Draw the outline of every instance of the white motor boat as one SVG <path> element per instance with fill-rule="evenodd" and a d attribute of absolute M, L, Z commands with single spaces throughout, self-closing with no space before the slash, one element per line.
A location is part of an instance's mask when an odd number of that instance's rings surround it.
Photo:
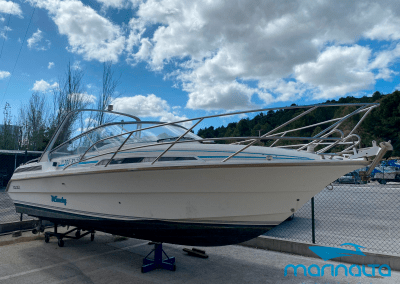
<path fill-rule="evenodd" d="M 124 236 L 170 243 L 201 246 L 227 245 L 246 241 L 264 233 L 285 220 L 311 198 L 336 179 L 347 173 L 370 164 L 366 157 L 382 154 L 381 148 L 376 145 L 362 149 L 358 148 L 360 140 L 355 130 L 366 116 L 378 104 L 350 104 L 355 110 L 345 116 L 290 130 L 288 125 L 319 108 L 344 106 L 342 103 L 267 109 L 210 116 L 167 123 L 142 121 L 137 117 L 112 111 L 82 110 L 69 113 L 61 124 L 41 157 L 17 168 L 7 187 L 8 193 L 13 200 L 17 211 L 60 225 L 68 225 L 87 230 L 96 230 Z M 298 115 L 260 137 L 228 137 L 205 139 L 193 134 L 191 130 L 205 119 L 224 116 L 275 110 L 296 109 Z M 361 114 L 360 122 L 346 136 L 339 128 L 345 120 L 357 114 Z M 326 128 L 312 137 L 295 137 L 286 135 L 308 128 L 314 129 L 319 126 Z M 193 122 L 192 127 L 186 129 L 179 124 Z M 340 149 L 335 153 L 327 153 L 335 147 Z M 274 140 L 269 147 L 261 146 Z"/>

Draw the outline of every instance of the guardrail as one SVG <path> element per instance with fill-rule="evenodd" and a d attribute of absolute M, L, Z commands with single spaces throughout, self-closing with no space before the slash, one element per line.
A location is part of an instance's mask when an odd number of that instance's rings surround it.
<path fill-rule="evenodd" d="M 116 124 L 138 124 L 137 130 L 128 131 L 98 140 L 87 148 L 85 152 L 80 156 L 79 160 L 64 167 L 63 171 L 76 164 L 106 155 L 112 154 L 112 158 L 104 165 L 107 167 L 118 153 L 126 151 L 163 145 L 168 145 L 167 149 L 152 162 L 153 165 L 156 162 L 176 144 L 180 143 L 201 142 L 207 141 L 226 140 L 243 141 L 232 144 L 240 144 L 247 143 L 245 146 L 220 162 L 225 162 L 237 155 L 258 141 L 271 140 L 301 140 L 311 140 L 311 142 L 304 144 L 285 145 L 284 147 L 290 147 L 295 148 L 299 151 L 306 149 L 313 149 L 318 146 L 323 145 L 328 145 L 315 153 L 322 155 L 327 155 L 327 151 L 338 145 L 350 145 L 335 155 L 342 155 L 350 153 L 360 144 L 360 137 L 354 133 L 361 123 L 370 112 L 380 104 L 363 103 L 365 104 L 329 104 L 275 108 L 270 108 L 258 110 L 246 111 L 207 116 L 197 118 L 181 120 L 176 122 L 162 123 L 148 127 L 143 128 L 139 127 L 145 122 L 133 122 L 113 123 Z M 206 119 L 227 116 L 274 110 L 283 110 L 285 109 L 305 109 L 305 111 L 263 135 L 259 137 L 229 137 L 189 140 L 182 141 L 185 135 L 201 122 Z M 170 125 L 175 125 L 186 122 L 195 122 L 195 124 L 172 142 L 155 143 L 133 147 L 124 147 L 127 143 L 134 133 L 140 133 L 144 131 Z M 338 107 L 341 106 L 360 106 L 356 110 L 342 117 L 323 121 L 316 124 L 309 125 L 277 133 L 276 132 L 304 116 L 319 108 L 332 107 Z M 87 153 L 101 143 L 108 140 L 126 136 L 126 137 L 116 150 L 111 151 L 90 157 L 86 157 Z M 289 137 L 285 134 L 325 124 L 332 122 L 332 124 L 312 137 Z M 364 114 L 346 137 L 338 128 L 344 121 L 353 116 L 364 112 Z M 85 135 L 102 127 L 103 126 L 97 126 L 78 136 L 66 141 L 55 149 L 48 151 L 53 152 L 61 146 Z M 340 138 L 328 137 L 337 132 L 341 134 Z M 356 142 L 346 142 L 352 138 L 357 138 Z M 274 142 L 271 147 L 283 147 L 281 146 L 276 146 Z M 334 142 L 328 143 L 325 142 L 334 140 Z"/>

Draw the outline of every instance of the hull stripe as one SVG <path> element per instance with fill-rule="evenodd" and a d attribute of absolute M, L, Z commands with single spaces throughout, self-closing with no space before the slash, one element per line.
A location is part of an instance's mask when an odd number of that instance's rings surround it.
<path fill-rule="evenodd" d="M 73 216 L 87 218 L 104 219 L 126 221 L 158 221 L 178 223 L 208 224 L 232 225 L 259 226 L 275 226 L 281 223 L 279 222 L 267 222 L 237 221 L 207 220 L 185 219 L 170 219 L 148 218 L 127 216 L 115 215 L 83 211 L 71 209 L 61 209 L 58 207 L 43 205 L 27 202 L 19 201 L 15 200 L 14 203 L 17 207 L 27 207 L 34 208 L 67 214 Z"/>

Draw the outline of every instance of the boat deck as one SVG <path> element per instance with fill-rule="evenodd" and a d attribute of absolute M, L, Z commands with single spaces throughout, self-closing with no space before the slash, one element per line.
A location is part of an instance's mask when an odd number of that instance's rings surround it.
<path fill-rule="evenodd" d="M 326 275 L 322 277 L 304 277 L 301 272 L 295 277 L 291 271 L 285 278 L 284 273 L 285 266 L 289 264 L 303 264 L 307 266 L 315 264 L 321 267 L 330 263 L 336 266 L 338 262 L 323 261 L 319 259 L 297 256 L 234 245 L 222 247 L 210 247 L 205 249 L 210 258 L 206 259 L 197 258 L 186 255 L 182 250 L 184 246 L 164 244 L 164 249 L 168 255 L 176 258 L 177 269 L 175 272 L 163 270 L 158 270 L 143 274 L 140 271 L 142 260 L 152 248 L 146 241 L 134 239 L 128 239 L 97 232 L 94 242 L 90 242 L 90 237 L 86 237 L 80 240 L 66 240 L 65 246 L 61 248 L 57 246 L 57 240 L 52 238 L 48 244 L 44 242 L 43 233 L 40 237 L 25 231 L 20 238 L 13 238 L 9 235 L 0 237 L 0 283 L 132 283 L 400 283 L 400 272 L 392 271 L 392 276 L 384 278 L 380 276 L 370 277 L 346 277 L 341 274 L 337 277 Z M 59 231 L 67 229 L 62 227 Z"/>

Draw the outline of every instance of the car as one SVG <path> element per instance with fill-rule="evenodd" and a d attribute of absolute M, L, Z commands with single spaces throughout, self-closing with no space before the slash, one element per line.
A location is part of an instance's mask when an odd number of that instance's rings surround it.
<path fill-rule="evenodd" d="M 361 184 L 361 179 L 358 173 L 359 172 L 351 172 L 349 173 L 348 173 L 338 179 L 337 182 L 343 184 Z"/>

